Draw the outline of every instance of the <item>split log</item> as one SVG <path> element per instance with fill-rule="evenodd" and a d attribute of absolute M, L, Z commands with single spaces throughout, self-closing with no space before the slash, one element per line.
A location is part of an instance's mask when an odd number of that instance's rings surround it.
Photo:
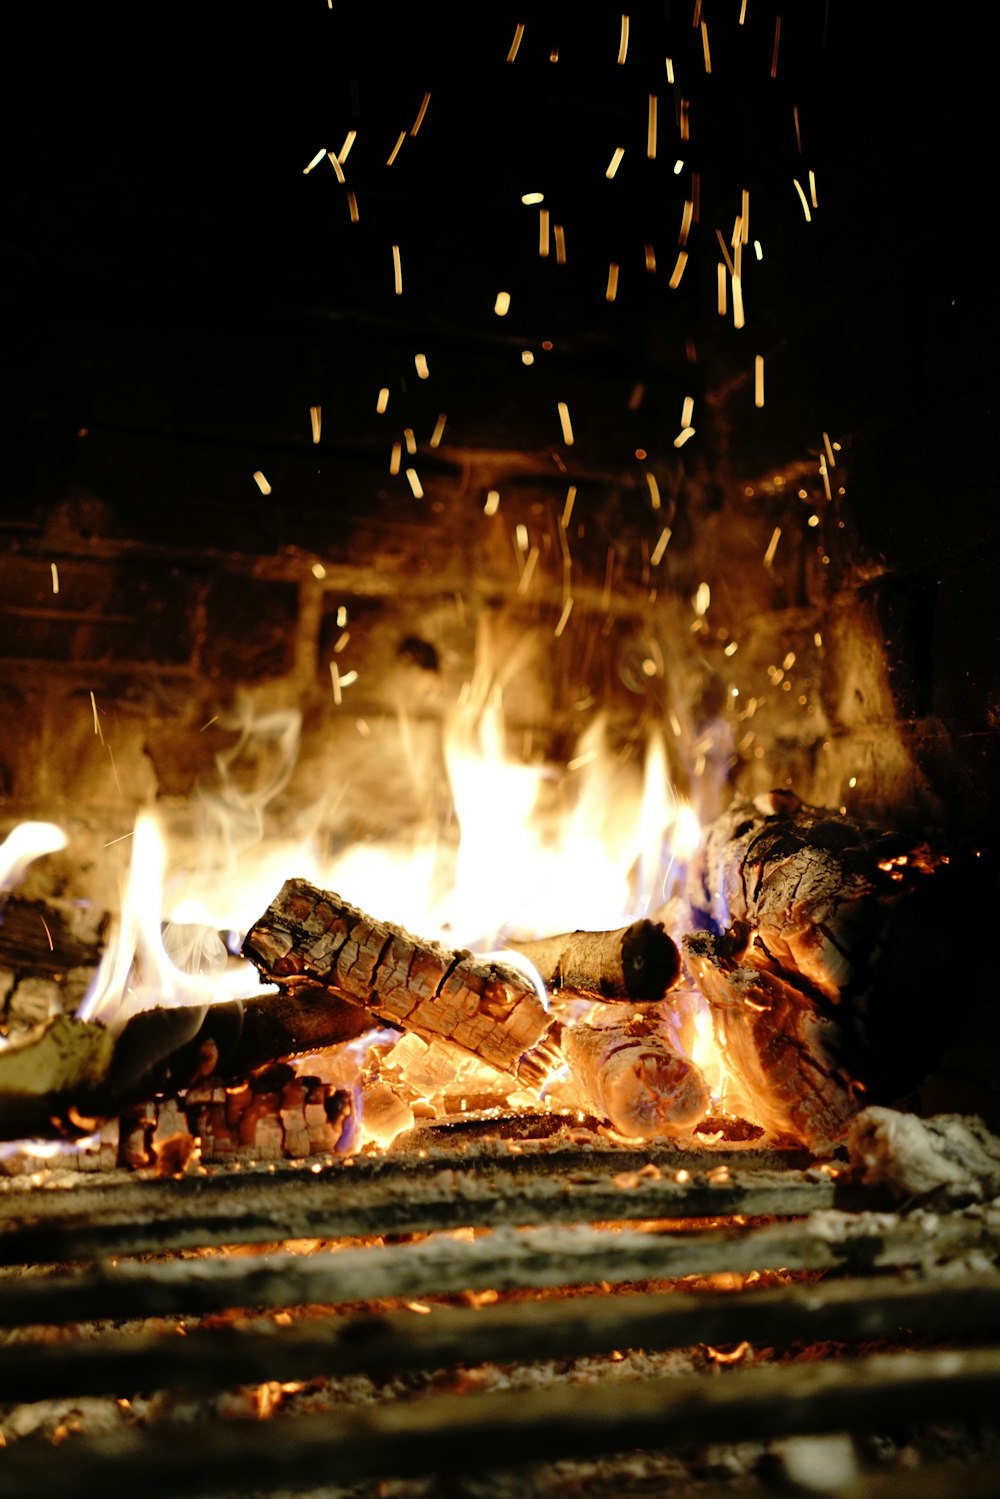
<path fill-rule="evenodd" d="M 513 948 L 531 961 L 548 988 L 567 990 L 608 1000 L 625 1000 L 634 1003 L 659 1002 L 677 982 L 681 973 L 680 951 L 661 923 L 641 918 L 626 928 L 612 931 L 580 931 L 544 939 L 512 943 Z"/>
<path fill-rule="evenodd" d="M 950 980 L 955 932 L 960 930 L 970 883 L 966 870 L 907 835 L 864 826 L 841 814 L 801 804 L 794 794 L 782 791 L 735 804 L 710 827 L 687 889 L 695 923 L 708 930 L 685 938 L 685 953 L 695 979 L 713 1011 L 730 1067 L 742 1076 L 761 1113 L 812 1146 L 839 1138 L 847 1121 L 867 1101 L 892 1102 L 927 1074 L 939 1045 L 941 996 Z"/>
<path fill-rule="evenodd" d="M 396 925 L 374 919 L 329 892 L 325 892 L 298 878 L 285 884 L 247 936 L 242 950 L 267 978 L 287 988 L 292 997 L 302 985 L 321 987 L 362 1008 L 374 1019 L 412 1031 L 425 1039 L 443 1037 L 492 1066 L 531 1085 L 545 1079 L 552 1061 L 542 1044 L 553 1023 L 544 1003 L 528 980 L 517 969 L 418 939 Z"/>
<path fill-rule="evenodd" d="M 707 1114 L 711 1101 L 708 1087 L 699 1069 L 670 1045 L 666 1036 L 644 1020 L 631 1020 L 623 1024 L 597 1027 L 581 1023 L 564 1027 L 560 1035 L 561 1049 L 583 1101 L 597 1114 L 605 1116 L 621 1135 L 658 1138 L 688 1135 Z"/>

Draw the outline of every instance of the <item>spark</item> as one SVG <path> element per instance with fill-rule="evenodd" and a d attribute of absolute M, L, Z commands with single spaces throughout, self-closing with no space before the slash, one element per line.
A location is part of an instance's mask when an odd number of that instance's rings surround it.
<path fill-rule="evenodd" d="M 710 75 L 712 71 L 709 41 L 706 22 L 703 19 L 700 26 L 702 39 L 705 72 Z"/>
<path fill-rule="evenodd" d="M 628 49 L 629 39 L 629 16 L 622 13 L 621 22 L 620 45 L 617 60 L 618 65 L 622 65 L 625 63 Z"/>
<path fill-rule="evenodd" d="M 764 394 L 764 359 L 762 355 L 755 356 L 755 405 L 758 409 L 763 408 L 765 403 Z"/>
<path fill-rule="evenodd" d="M 99 720 L 98 711 L 95 694 L 91 689 L 90 695 L 92 706 L 94 729 L 95 735 L 103 742 L 103 734 Z"/>
<path fill-rule="evenodd" d="M 693 217 L 694 205 L 692 200 L 686 200 L 684 205 L 678 243 L 681 247 L 686 244 Z"/>
<path fill-rule="evenodd" d="M 710 585 L 706 582 L 701 582 L 692 601 L 692 606 L 696 615 L 703 618 L 710 606 L 711 600 L 711 592 Z"/>
<path fill-rule="evenodd" d="M 727 309 L 727 280 L 726 267 L 723 262 L 717 262 L 717 310 L 719 316 L 725 316 Z"/>
<path fill-rule="evenodd" d="M 738 643 L 734 641 L 729 643 L 724 650 L 724 655 L 727 657 L 732 657 L 738 651 Z"/>
<path fill-rule="evenodd" d="M 670 289 L 677 289 L 681 281 L 688 258 L 688 253 L 684 250 L 680 250 L 678 254 L 676 262 L 668 284 Z"/>
<path fill-rule="evenodd" d="M 827 432 L 823 431 L 822 435 L 827 457 L 827 460 L 830 467 L 836 467 L 836 461 L 831 443 Z"/>
<path fill-rule="evenodd" d="M 397 140 L 387 160 L 386 164 L 387 168 L 392 166 L 406 138 L 406 130 L 400 132 Z"/>
<path fill-rule="evenodd" d="M 793 113 L 795 133 L 798 153 L 802 155 L 802 146 L 798 106 L 796 104 L 793 108 Z"/>
<path fill-rule="evenodd" d="M 424 93 L 422 101 L 420 105 L 415 119 L 410 131 L 411 137 L 416 137 L 421 127 L 430 101 L 431 95 L 429 91 Z"/>
<path fill-rule="evenodd" d="M 326 154 L 326 148 L 321 148 L 303 170 L 303 175 L 307 175 L 316 167 Z"/>
<path fill-rule="evenodd" d="M 506 59 L 508 64 L 513 63 L 515 59 L 523 38 L 524 28 L 524 23 L 517 23 L 512 43 Z"/>
<path fill-rule="evenodd" d="M 341 681 L 338 665 L 334 660 L 329 663 L 334 704 L 339 706 L 342 702 Z"/>
<path fill-rule="evenodd" d="M 529 192 L 522 195 L 521 200 L 522 204 L 529 206 L 540 204 L 544 201 L 544 194 L 540 192 Z"/>
<path fill-rule="evenodd" d="M 797 178 L 793 178 L 793 183 L 799 197 L 806 222 L 811 222 L 811 214 L 808 202 L 802 187 Z"/>
<path fill-rule="evenodd" d="M 340 654 L 346 647 L 350 639 L 350 632 L 344 629 L 334 645 L 333 650 L 335 654 Z"/>
<path fill-rule="evenodd" d="M 53 594 L 58 595 L 60 588 L 58 566 L 56 562 L 52 562 L 50 565 L 52 589 Z"/>
<path fill-rule="evenodd" d="M 336 623 L 338 628 L 342 629 L 346 626 L 348 619 L 348 611 L 346 605 L 339 605 L 336 614 Z"/>
<path fill-rule="evenodd" d="M 539 211 L 539 255 L 542 259 L 549 255 L 549 229 L 550 219 L 549 210 L 542 207 Z"/>
<path fill-rule="evenodd" d="M 685 99 L 681 99 L 680 104 L 680 116 L 679 123 L 680 139 L 686 142 L 689 138 L 689 102 Z"/>
<path fill-rule="evenodd" d="M 414 456 L 417 451 L 417 446 L 415 436 L 412 428 L 406 427 L 403 433 L 407 451 L 410 456 Z"/>
<path fill-rule="evenodd" d="M 204 731 L 215 724 L 219 719 L 219 715 L 215 715 L 200 727 L 199 733 Z M 325 575 L 325 571 L 324 569 L 323 575 Z"/>
<path fill-rule="evenodd" d="M 738 256 L 742 245 L 745 242 L 742 234 L 742 220 L 741 215 L 737 215 L 734 221 L 734 225 L 730 241 L 731 248 L 733 249 L 734 255 Z M 738 259 L 735 263 L 737 275 L 741 272 Z"/>
<path fill-rule="evenodd" d="M 819 472 L 823 480 L 826 499 L 830 501 L 832 497 L 828 470 L 825 456 L 821 456 L 819 464 Z"/>
<path fill-rule="evenodd" d="M 732 279 L 733 301 L 733 319 L 735 328 L 740 329 L 744 327 L 745 321 L 741 278 L 735 274 Z"/>
<path fill-rule="evenodd" d="M 747 5 L 747 0 L 742 0 L 738 23 L 741 27 L 744 24 L 745 20 Z"/>
<path fill-rule="evenodd" d="M 565 232 L 562 225 L 556 224 L 553 229 L 556 251 L 556 260 L 557 264 L 566 264 Z"/>
<path fill-rule="evenodd" d="M 530 366 L 534 364 L 534 354 L 529 350 L 523 350 L 521 354 L 521 360 L 523 365 Z"/>
<path fill-rule="evenodd" d="M 352 223 L 359 223 L 359 212 L 356 197 L 353 191 L 348 191 L 348 203 L 350 218 Z"/>
<path fill-rule="evenodd" d="M 505 291 L 500 291 L 497 295 L 494 306 L 494 311 L 497 316 L 501 317 L 505 316 L 509 310 L 511 298 L 509 293 Z"/>
<path fill-rule="evenodd" d="M 108 848 L 128 839 L 134 836 L 131 831 L 102 845 L 102 848 Z"/>
<path fill-rule="evenodd" d="M 498 490 L 490 490 L 487 494 L 486 501 L 484 507 L 484 512 L 488 517 L 496 514 L 500 504 L 500 494 Z"/>
<path fill-rule="evenodd" d="M 754 242 L 754 251 L 758 261 L 762 261 L 763 257 L 762 247 L 759 240 L 755 239 Z"/>
<path fill-rule="evenodd" d="M 655 274 L 656 268 L 655 252 L 652 244 L 644 244 L 645 266 L 646 271 L 651 274 Z"/>
<path fill-rule="evenodd" d="M 412 491 L 415 498 L 422 498 L 424 494 L 423 489 L 416 471 L 414 468 L 407 468 L 406 473 L 406 477 L 410 485 Z"/>
<path fill-rule="evenodd" d="M 314 405 L 310 407 L 310 414 L 312 441 L 314 445 L 319 445 L 321 434 L 321 406 Z"/>
<path fill-rule="evenodd" d="M 634 386 L 629 398 L 627 405 L 630 411 L 635 411 L 640 409 L 645 396 L 646 388 L 644 382 L 637 382 Z"/>
<path fill-rule="evenodd" d="M 741 240 L 743 244 L 747 244 L 749 237 L 749 190 L 745 188 L 742 192 L 740 221 L 741 219 Z"/>
<path fill-rule="evenodd" d="M 647 150 L 647 157 L 651 160 L 656 159 L 657 149 L 657 125 L 658 99 L 656 94 L 649 94 L 648 99 Z"/>
<path fill-rule="evenodd" d="M 615 177 L 624 154 L 624 147 L 616 147 L 606 172 L 606 177 L 609 181 Z"/>
<path fill-rule="evenodd" d="M 522 552 L 527 552 L 529 548 L 529 534 L 527 528 L 523 523 L 518 523 L 515 528 L 515 540 L 518 550 Z"/>
<path fill-rule="evenodd" d="M 763 564 L 765 568 L 771 568 L 781 536 L 781 527 L 777 525 L 774 529 L 763 558 Z"/>
<path fill-rule="evenodd" d="M 256 470 L 252 476 L 258 487 L 262 495 L 270 495 L 272 491 L 272 487 L 261 470 Z"/>
<path fill-rule="evenodd" d="M 337 156 L 338 161 L 342 165 L 345 163 L 356 139 L 357 133 L 355 130 L 350 130 L 345 138 L 345 140 Z"/>
<path fill-rule="evenodd" d="M 392 244 L 392 253 L 394 280 L 394 291 L 396 295 L 402 295 L 403 288 L 402 277 L 400 247 L 396 244 Z"/>
<path fill-rule="evenodd" d="M 564 631 L 568 622 L 573 606 L 573 599 L 570 595 L 565 602 L 558 622 L 555 628 L 554 633 L 555 638 L 559 638 Z"/>
<path fill-rule="evenodd" d="M 424 380 L 429 379 L 429 368 L 427 359 L 425 354 L 418 352 L 414 357 L 415 368 L 419 379 Z"/>
<path fill-rule="evenodd" d="M 678 435 L 674 440 L 674 448 L 682 448 L 695 434 L 695 429 L 691 426 L 682 429 Z"/>
<path fill-rule="evenodd" d="M 694 399 L 690 396 L 686 396 L 683 401 L 681 421 L 681 427 L 685 428 L 690 426 L 692 422 L 694 405 Z"/>
<path fill-rule="evenodd" d="M 720 230 L 716 228 L 716 235 L 730 276 L 732 277 L 736 274 L 734 265 L 729 253 L 729 249 Z"/>
<path fill-rule="evenodd" d="M 346 178 L 336 154 L 328 150 L 327 155 L 330 161 L 338 181 L 340 185 L 346 185 Z"/>
<path fill-rule="evenodd" d="M 429 440 L 429 446 L 436 449 L 439 446 L 444 433 L 446 421 L 446 413 L 440 413 L 437 418 L 433 431 Z"/>
<path fill-rule="evenodd" d="M 813 208 L 818 208 L 817 192 L 816 188 L 815 175 L 814 171 L 810 169 L 808 176 L 809 178 L 811 204 Z"/>
<path fill-rule="evenodd" d="M 820 517 L 814 513 L 808 517 L 807 523 L 810 528 L 818 527 L 820 523 Z"/>
<path fill-rule="evenodd" d="M 773 52 L 770 75 L 772 79 L 776 78 L 777 72 L 781 26 L 781 16 L 777 14 L 776 19 Z"/>
<path fill-rule="evenodd" d="M 341 676 L 340 681 L 342 687 L 347 687 L 358 681 L 358 674 L 357 670 L 351 670 Z"/>
<path fill-rule="evenodd" d="M 577 487 L 574 485 L 569 485 L 562 515 L 560 519 L 560 524 L 563 531 L 567 530 L 570 522 L 577 494 Z"/>
<path fill-rule="evenodd" d="M 619 271 L 619 267 L 617 263 L 612 262 L 609 266 L 609 270 L 605 297 L 608 302 L 614 302 L 616 298 L 617 294 Z"/>
<path fill-rule="evenodd" d="M 669 56 L 665 58 L 666 74 L 668 83 L 672 85 L 675 83 L 672 59 Z"/>
<path fill-rule="evenodd" d="M 517 589 L 518 593 L 522 595 L 527 593 L 539 556 L 539 546 L 533 546 L 528 555 Z"/>
<path fill-rule="evenodd" d="M 564 443 L 568 446 L 574 445 L 574 435 L 568 406 L 566 402 L 558 402 L 558 412 L 562 433 Z"/>
<path fill-rule="evenodd" d="M 646 482 L 650 493 L 651 507 L 654 511 L 658 511 L 661 507 L 661 498 L 658 483 L 655 474 L 648 469 L 645 473 Z"/>
<path fill-rule="evenodd" d="M 377 414 L 384 414 L 387 408 L 390 393 L 388 387 L 382 387 L 379 392 L 376 407 Z"/>
<path fill-rule="evenodd" d="M 672 531 L 670 527 L 665 527 L 661 532 L 650 558 L 650 562 L 652 566 L 658 566 L 664 555 L 672 535 Z"/>
<path fill-rule="evenodd" d="M 401 462 L 401 443 L 397 441 L 392 444 L 389 468 L 390 475 L 395 476 L 399 474 Z"/>

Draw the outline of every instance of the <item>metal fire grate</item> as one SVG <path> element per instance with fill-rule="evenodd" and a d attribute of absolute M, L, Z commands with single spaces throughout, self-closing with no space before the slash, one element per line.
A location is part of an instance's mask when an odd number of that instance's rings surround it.
<path fill-rule="evenodd" d="M 20 1439 L 0 1454 L 0 1492 L 12 1496 L 137 1490 L 145 1496 L 276 1493 L 417 1475 L 456 1474 L 618 1454 L 647 1455 L 832 1432 L 897 1433 L 923 1422 L 963 1421 L 971 1430 L 967 1460 L 895 1470 L 863 1463 L 840 1493 L 972 1496 L 1000 1491 L 1000 1438 L 989 1425 L 1000 1396 L 1000 1211 L 985 1206 L 949 1211 L 886 1211 L 874 1195 L 788 1153 L 602 1148 L 475 1143 L 459 1155 L 439 1149 L 368 1159 L 155 1179 L 119 1174 L 81 1181 L 10 1179 L 0 1184 L 0 1400 L 8 1404 L 182 1390 L 209 1403 L 222 1391 L 289 1380 L 322 1391 L 324 1381 L 454 1372 L 400 1398 L 352 1406 L 342 1391 L 318 1412 L 279 1411 L 268 1420 L 175 1420 L 124 1419 L 111 1434 L 74 1434 L 61 1444 Z M 585 1385 L 559 1380 L 486 1393 L 462 1375 L 487 1365 L 523 1367 L 594 1357 L 621 1361 L 623 1349 L 701 1351 L 682 1371 L 634 1373 Z M 148 1331 L 147 1319 L 200 1319 L 183 1329 Z M 611 1492 L 660 1492 L 617 1479 Z"/>

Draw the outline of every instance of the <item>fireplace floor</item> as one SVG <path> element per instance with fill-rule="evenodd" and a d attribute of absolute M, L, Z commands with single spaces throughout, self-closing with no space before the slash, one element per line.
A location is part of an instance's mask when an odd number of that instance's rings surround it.
<path fill-rule="evenodd" d="M 0 1427 L 8 1444 L 0 1459 L 4 1493 L 66 1495 L 124 1486 L 152 1495 L 316 1492 L 414 1499 L 435 1495 L 838 1492 L 851 1495 L 995 1492 L 1000 1472 L 1000 1427 L 993 1420 L 1000 1388 L 1000 1212 L 988 1205 L 895 1207 L 834 1162 L 812 1164 L 803 1153 L 721 1146 L 701 1151 L 571 1141 L 447 1140 L 430 1131 L 422 1143 L 381 1155 L 195 1171 L 173 1179 L 122 1171 L 86 1174 L 49 1168 L 0 1182 Z"/>

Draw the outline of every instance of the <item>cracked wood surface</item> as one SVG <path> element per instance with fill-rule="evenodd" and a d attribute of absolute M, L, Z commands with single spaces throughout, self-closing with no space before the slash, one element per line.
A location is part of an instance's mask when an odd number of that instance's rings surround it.
<path fill-rule="evenodd" d="M 242 950 L 268 978 L 292 990 L 301 983 L 317 984 L 366 1009 L 372 1017 L 428 1038 L 443 1037 L 503 1072 L 526 1080 L 537 1081 L 538 1064 L 526 1055 L 542 1041 L 550 1027 L 550 1016 L 532 984 L 514 968 L 477 959 L 465 950 L 452 951 L 416 937 L 395 924 L 379 921 L 302 879 L 288 880 L 248 934 Z"/>

